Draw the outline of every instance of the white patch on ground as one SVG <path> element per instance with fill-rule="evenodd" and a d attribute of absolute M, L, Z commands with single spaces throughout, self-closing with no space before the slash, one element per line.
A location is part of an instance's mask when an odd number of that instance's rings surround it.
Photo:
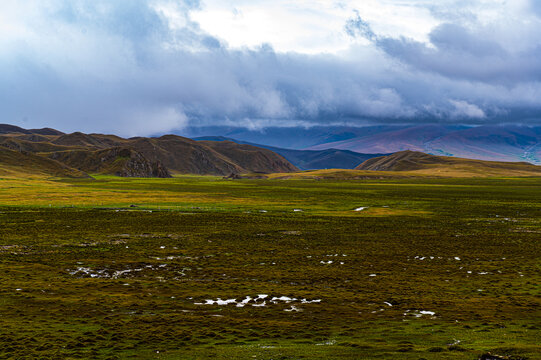
<path fill-rule="evenodd" d="M 369 277 L 375 277 L 378 275 L 374 274 L 370 274 Z"/>
<path fill-rule="evenodd" d="M 355 211 L 362 211 L 368 208 L 369 207 L 359 207 L 355 209 L 353 210 Z"/>
<path fill-rule="evenodd" d="M 301 209 L 293 209 L 293 212 L 303 212 L 303 210 Z"/>
<path fill-rule="evenodd" d="M 388 302 L 384 302 L 384 304 L 389 305 L 387 306 L 392 307 L 393 305 L 392 304 Z"/>
<path fill-rule="evenodd" d="M 292 297 L 285 296 L 275 297 L 268 299 L 269 295 L 265 294 L 259 294 L 257 297 L 253 298 L 249 296 L 244 297 L 241 301 L 237 301 L 237 299 L 230 299 L 222 300 L 220 297 L 215 300 L 211 299 L 207 299 L 202 302 L 195 302 L 194 305 L 224 305 L 235 304 L 236 307 L 244 307 L 248 305 L 255 307 L 264 307 L 268 304 L 272 304 L 300 302 L 301 304 L 305 304 L 320 303 L 322 299 L 317 299 L 309 300 L 305 298 L 299 299 Z M 294 310 L 293 304 L 290 311 L 302 311 L 302 309 Z"/>
<path fill-rule="evenodd" d="M 454 260 L 460 261 L 462 259 L 459 257 L 454 257 Z"/>
<path fill-rule="evenodd" d="M 165 268 L 168 264 L 161 264 L 156 266 L 150 265 L 146 265 L 142 267 L 122 270 L 112 270 L 107 268 L 99 269 L 94 269 L 86 267 L 79 267 L 73 270 L 67 270 L 70 275 L 94 278 L 114 279 L 130 277 L 131 274 L 143 271 L 144 270 L 152 270 L 152 271 Z M 183 271 L 187 269 L 185 268 Z"/>
<path fill-rule="evenodd" d="M 293 305 L 292 304 L 291 308 L 287 309 L 284 309 L 284 311 L 289 312 L 295 311 L 298 312 L 303 311 L 302 309 L 298 308 Z"/>
<path fill-rule="evenodd" d="M 314 345 L 321 346 L 331 346 L 336 344 L 336 341 L 334 340 L 329 340 L 331 341 L 327 341 L 323 343 L 317 343 Z"/>
<path fill-rule="evenodd" d="M 331 260 L 327 261 L 320 261 L 321 264 L 331 264 L 334 262 Z"/>
<path fill-rule="evenodd" d="M 274 297 L 270 300 L 275 303 L 278 301 L 283 301 L 287 303 L 298 300 L 295 298 L 291 298 L 286 296 L 282 296 L 280 297 Z"/>
<path fill-rule="evenodd" d="M 237 307 L 243 307 L 249 303 L 252 299 L 250 296 L 248 296 L 245 298 L 240 302 L 236 304 Z"/>
<path fill-rule="evenodd" d="M 410 315 L 414 316 L 417 318 L 419 318 L 425 315 L 430 316 L 435 316 L 436 313 L 432 311 L 422 310 L 406 310 L 406 311 L 403 315 L 405 316 Z"/>
<path fill-rule="evenodd" d="M 321 299 L 309 300 L 305 299 L 301 299 L 301 303 L 304 304 L 313 303 L 317 303 L 321 302 Z"/>

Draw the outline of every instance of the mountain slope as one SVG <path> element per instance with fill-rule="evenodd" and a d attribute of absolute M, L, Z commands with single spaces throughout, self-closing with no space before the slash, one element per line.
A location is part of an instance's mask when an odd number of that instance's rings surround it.
<path fill-rule="evenodd" d="M 79 132 L 74 133 L 61 135 L 52 141 L 53 144 L 67 146 L 71 146 L 88 148 L 97 149 L 104 149 L 121 145 L 124 141 L 124 139 L 112 135 L 90 134 L 86 134 Z"/>
<path fill-rule="evenodd" d="M 12 136 L 4 136 L 0 135 L 0 146 L 8 148 L 12 150 L 19 151 L 37 153 L 46 152 L 61 151 L 65 151 L 73 149 L 78 149 L 80 148 L 61 145 L 54 144 L 50 142 L 46 141 L 36 141 L 22 140 L 27 137 L 32 137 L 37 135 Z"/>
<path fill-rule="evenodd" d="M 541 165 L 541 127 L 531 127 L 510 125 L 469 127 L 453 126 L 426 125 L 422 126 L 413 126 L 403 129 L 382 132 L 372 135 L 358 137 L 341 141 L 321 144 L 310 147 L 315 150 L 329 148 L 346 149 L 359 152 L 394 152 L 406 150 L 420 151 L 437 155 L 455 156 L 494 161 L 527 161 Z"/>
<path fill-rule="evenodd" d="M 15 177 L 58 177 L 81 178 L 90 178 L 87 174 L 54 160 L 46 158 L 30 153 L 21 152 L 9 149 L 4 147 L 0 147 L 0 176 Z"/>
<path fill-rule="evenodd" d="M 541 127 L 535 127 L 513 126 L 509 125 L 507 126 L 485 126 L 472 128 L 457 132 L 452 132 L 425 145 L 425 148 L 431 150 L 431 153 L 438 155 L 451 155 L 461 157 L 498 161 L 514 161 L 521 160 L 541 164 Z"/>
<path fill-rule="evenodd" d="M 11 134 L 16 133 L 23 134 L 27 134 L 50 135 L 62 135 L 63 132 L 53 129 L 49 128 L 35 129 L 26 129 L 16 126 L 8 124 L 0 124 L 0 134 Z"/>
<path fill-rule="evenodd" d="M 207 127 L 189 127 L 180 132 L 180 135 L 192 138 L 212 137 L 218 135 L 228 138 L 235 139 L 240 142 L 252 144 L 258 144 L 258 146 L 273 147 L 287 149 L 305 149 L 320 144 L 324 144 L 341 141 L 388 131 L 401 129 L 408 127 L 401 125 L 379 125 L 375 126 L 356 127 L 346 126 L 316 126 L 307 128 L 303 127 L 293 127 L 289 128 L 279 127 L 272 127 L 256 130 L 241 128 L 219 126 Z"/>
<path fill-rule="evenodd" d="M 198 174 L 227 175 L 231 173 L 248 172 L 233 161 L 209 148 L 189 139 L 171 135 L 167 135 L 159 138 L 137 138 L 128 142 L 129 146 L 139 151 L 143 154 L 151 161 L 161 161 L 167 168 L 176 173 L 187 174 Z"/>
<path fill-rule="evenodd" d="M 429 175 L 448 176 L 462 176 L 466 175 L 475 176 L 541 176 L 541 167 L 524 162 L 498 162 L 468 159 L 452 157 L 431 155 L 420 152 L 410 151 L 402 151 L 390 155 L 367 160 L 358 166 L 355 170 L 385 171 L 417 173 Z"/>
<path fill-rule="evenodd" d="M 169 171 L 159 162 L 151 162 L 141 153 L 129 148 L 116 147 L 107 149 L 94 151 L 84 150 L 74 150 L 50 153 L 49 158 L 89 173 L 95 173 L 108 174 L 125 177 L 171 177 Z"/>
<path fill-rule="evenodd" d="M 318 126 L 307 128 L 300 127 L 290 128 L 270 128 L 255 130 L 223 127 L 189 128 L 184 131 L 191 137 L 200 137 L 204 135 L 221 135 L 243 143 L 259 144 L 274 151 L 271 147 L 296 150 L 326 150 L 330 149 L 347 150 L 364 154 L 379 153 L 387 154 L 405 150 L 420 151 L 436 155 L 453 156 L 493 161 L 526 161 L 536 164 L 541 164 L 541 126 L 493 125 L 471 126 L 436 124 L 423 125 L 395 125 L 358 127 L 336 126 L 332 127 Z M 319 166 L 307 166 L 280 151 L 279 153 L 303 169 L 316 168 Z"/>
<path fill-rule="evenodd" d="M 375 134 L 371 134 L 350 139 L 343 141 L 328 143 L 317 145 L 310 148 L 315 150 L 327 148 L 348 149 L 346 150 L 374 153 L 389 153 L 406 150 L 423 151 L 425 143 L 429 142 L 455 131 L 464 129 L 464 127 L 458 126 L 428 125 L 422 125 L 398 129 L 393 129 Z"/>
<path fill-rule="evenodd" d="M 235 161 L 240 166 L 245 169 L 250 169 L 251 172 L 287 172 L 298 171 L 299 169 L 293 165 L 283 157 L 270 150 L 257 147 L 245 144 L 239 144 L 229 141 L 200 141 L 205 145 Z M 267 170 L 272 169 L 272 171 Z"/>
<path fill-rule="evenodd" d="M 302 170 L 311 170 L 337 168 L 348 169 L 353 169 L 360 163 L 370 158 L 386 155 L 389 154 L 363 154 L 345 150 L 332 149 L 318 150 L 297 150 L 281 148 L 270 146 L 250 143 L 220 136 L 206 136 L 193 139 L 199 141 L 229 141 L 241 144 L 246 144 L 262 148 L 268 149 L 282 156 L 298 168 Z"/>
<path fill-rule="evenodd" d="M 169 176 L 169 171 L 180 174 L 223 175 L 257 172 L 269 173 L 297 171 L 298 169 L 281 156 L 267 149 L 233 143 L 229 144 L 215 144 L 211 142 L 203 143 L 175 135 L 166 135 L 156 138 L 139 137 L 126 139 L 113 135 L 74 133 L 70 134 L 48 135 L 34 134 L 27 130 L 7 125 L 1 128 L 7 133 L 0 135 L 0 146 L 13 150 L 29 152 L 63 162 L 69 166 L 93 173 L 115 174 L 122 176 Z M 56 133 L 53 129 L 46 129 L 42 132 L 49 134 Z"/>

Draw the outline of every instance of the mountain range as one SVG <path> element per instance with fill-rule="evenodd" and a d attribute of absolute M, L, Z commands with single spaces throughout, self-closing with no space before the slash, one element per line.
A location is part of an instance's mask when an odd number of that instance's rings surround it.
<path fill-rule="evenodd" d="M 353 171 L 392 172 L 406 172 L 422 175 L 451 176 L 539 176 L 540 167 L 530 164 L 539 162 L 541 127 L 499 126 L 481 126 L 477 127 L 428 125 L 420 126 L 380 126 L 365 128 L 325 128 L 297 129 L 297 143 L 285 129 L 270 129 L 265 142 L 282 143 L 289 138 L 292 144 L 310 145 L 306 149 L 292 149 L 220 136 L 204 136 L 191 139 L 177 135 L 123 138 L 115 135 L 75 133 L 66 134 L 54 129 L 25 129 L 10 125 L 0 125 L 0 176 L 90 177 L 90 174 L 106 174 L 128 177 L 169 177 L 176 174 L 220 175 L 234 178 L 239 174 L 270 174 L 297 173 L 301 170 L 349 169 Z M 263 140 L 262 133 L 252 130 L 237 130 L 235 135 Z M 364 149 L 365 153 L 350 150 Z"/>
<path fill-rule="evenodd" d="M 364 154 L 391 153 L 407 150 L 419 151 L 435 155 L 451 156 L 493 161 L 529 162 L 535 164 L 541 164 L 541 126 L 497 125 L 471 126 L 434 124 L 436 125 L 385 125 L 358 127 L 336 126 L 316 126 L 308 128 L 269 128 L 258 130 L 224 127 L 185 128 L 182 132 L 185 136 L 194 137 L 217 135 L 267 146 L 299 150 L 346 150 Z"/>
<path fill-rule="evenodd" d="M 194 140 L 200 141 L 223 142 L 232 142 L 240 144 L 245 144 L 268 149 L 284 157 L 294 165 L 302 170 L 311 170 L 335 168 L 348 169 L 353 169 L 365 160 L 375 157 L 389 155 L 384 153 L 365 154 L 347 150 L 332 149 L 314 150 L 297 150 L 257 144 L 220 136 L 195 137 Z"/>
<path fill-rule="evenodd" d="M 368 159 L 354 169 L 358 170 L 404 172 L 438 176 L 508 176 L 510 173 L 514 176 L 541 176 L 541 166 L 534 165 L 526 162 L 502 162 L 479 160 L 455 157 L 432 155 L 420 152 L 407 150 L 394 153 L 390 155 Z"/>
<path fill-rule="evenodd" d="M 283 174 L 277 173 L 267 175 L 262 177 L 272 179 L 301 179 L 324 180 L 371 180 L 417 178 L 475 178 L 498 177 L 541 177 L 541 166 L 534 165 L 526 162 L 500 162 L 453 157 L 432 155 L 420 152 L 406 150 L 384 156 L 368 159 L 354 169 L 334 169 L 314 170 Z"/>
<path fill-rule="evenodd" d="M 86 177 L 90 174 L 107 174 L 134 177 L 168 177 L 175 174 L 228 175 L 232 173 L 271 172 L 289 172 L 298 170 L 295 166 L 281 156 L 269 150 L 245 144 L 228 143 L 200 142 L 175 135 L 166 135 L 154 138 L 137 137 L 126 139 L 113 135 L 75 133 L 67 134 L 51 129 L 28 130 L 9 125 L 0 125 L 0 174 L 14 174 L 25 173 L 53 176 Z"/>

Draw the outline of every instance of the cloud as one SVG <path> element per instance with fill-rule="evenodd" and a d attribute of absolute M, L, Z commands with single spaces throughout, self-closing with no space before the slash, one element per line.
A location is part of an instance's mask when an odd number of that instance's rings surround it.
<path fill-rule="evenodd" d="M 454 100 L 450 100 L 450 102 L 455 108 L 452 115 L 459 118 L 481 118 L 481 119 L 486 117 L 484 111 L 477 106 L 469 103 L 465 101 Z"/>
<path fill-rule="evenodd" d="M 541 64 L 537 60 L 541 54 L 541 42 L 524 51 L 511 52 L 485 34 L 473 32 L 459 25 L 446 23 L 439 26 L 430 33 L 430 43 L 427 44 L 403 38 L 384 38 L 378 40 L 378 46 L 394 58 L 420 71 L 430 71 L 449 78 L 490 83 L 500 83 L 506 85 L 512 85 L 524 81 L 541 81 Z"/>
<path fill-rule="evenodd" d="M 22 2 L 7 0 L 0 5 L 0 115 L 2 121 L 29 127 L 51 126 L 66 131 L 88 131 L 111 132 L 127 136 L 163 133 L 189 125 L 237 124 L 254 127 L 277 125 L 382 122 L 481 122 L 518 121 L 529 123 L 541 117 L 541 39 L 537 31 L 541 20 L 530 15 L 530 6 L 509 11 L 509 18 L 502 22 L 503 13 L 487 14 L 480 7 L 468 7 L 467 11 L 475 16 L 463 16 L 452 12 L 454 1 L 445 1 L 436 9 L 432 2 L 400 1 L 394 8 L 382 8 L 382 15 L 398 9 L 407 14 L 440 14 L 431 19 L 423 19 L 423 25 L 439 20 L 423 37 L 408 32 L 409 24 L 396 33 L 389 25 L 371 22 L 378 16 L 348 3 L 341 8 L 329 8 L 327 3 L 314 15 L 318 19 L 328 10 L 334 22 L 343 15 L 339 30 L 344 42 L 336 51 L 299 52 L 276 50 L 282 42 L 235 47 L 226 38 L 210 35 L 193 17 L 206 9 L 206 2 L 158 0 L 121 0 L 117 1 L 55 0 Z M 251 13 L 243 8 L 231 16 L 247 16 Z M 298 47 L 307 49 L 311 43 L 307 40 Z M 296 17 L 305 10 L 295 7 Z M 273 8 L 278 15 L 286 10 Z M 319 27 L 313 34 L 324 34 Z M 256 1 L 253 6 L 267 6 Z M 404 15 L 404 22 L 412 20 Z M 321 49 L 320 42 L 313 49 Z"/>
<path fill-rule="evenodd" d="M 371 28 L 370 24 L 361 18 L 358 11 L 355 11 L 355 17 L 351 18 L 346 22 L 345 29 L 346 33 L 350 36 L 354 38 L 359 37 L 359 36 L 365 38 L 369 40 L 375 40 L 376 35 Z"/>

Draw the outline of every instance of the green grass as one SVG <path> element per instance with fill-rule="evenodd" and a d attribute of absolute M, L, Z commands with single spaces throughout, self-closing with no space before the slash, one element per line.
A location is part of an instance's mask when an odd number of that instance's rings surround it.
<path fill-rule="evenodd" d="M 0 180 L 0 358 L 137 358 L 184 359 L 215 358 L 300 359 L 327 358 L 474 359 L 486 352 L 532 359 L 541 358 L 540 263 L 541 215 L 541 179 L 421 179 L 349 181 L 261 180 L 226 181 L 213 177 L 184 176 L 171 179 L 125 179 L 99 176 L 97 180 Z M 263 307 L 226 305 L 196 305 L 208 299 L 241 299 L 260 294 L 322 301 L 318 303 L 280 302 Z M 411 314 L 431 310 L 436 316 Z M 368 206 L 368 210 L 353 212 L 358 206 Z M 71 274 L 80 267 L 89 271 Z M 289 311 L 292 305 L 303 311 Z"/>

